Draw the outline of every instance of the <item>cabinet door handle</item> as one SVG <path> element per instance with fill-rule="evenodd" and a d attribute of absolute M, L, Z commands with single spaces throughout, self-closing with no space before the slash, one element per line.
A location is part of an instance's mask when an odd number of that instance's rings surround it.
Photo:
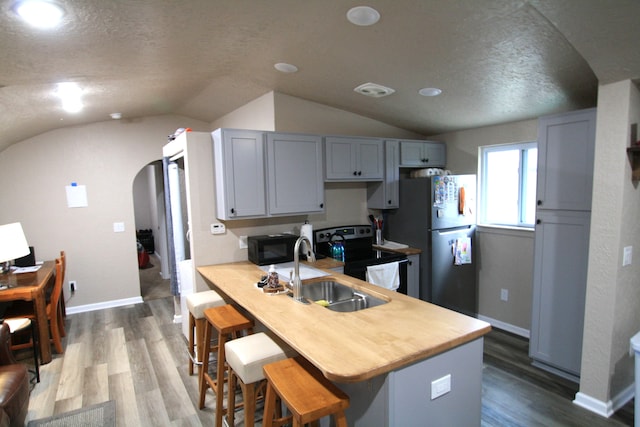
<path fill-rule="evenodd" d="M 357 176 L 358 174 L 357 170 L 356 172 L 355 170 L 353 173 L 354 176 Z"/>
<path fill-rule="evenodd" d="M 542 205 L 542 200 L 537 200 L 537 205 L 540 206 Z"/>
<path fill-rule="evenodd" d="M 322 203 L 320 203 L 319 207 L 322 208 L 324 207 L 324 204 Z"/>
<path fill-rule="evenodd" d="M 232 214 L 235 214 L 235 209 L 234 208 L 230 208 L 232 209 L 230 210 Z"/>
<path fill-rule="evenodd" d="M 542 221 L 539 219 L 537 219 L 536 222 L 536 224 L 541 224 Z"/>
<path fill-rule="evenodd" d="M 358 176 L 361 176 L 362 174 L 362 172 L 360 171 L 358 171 Z"/>
<path fill-rule="evenodd" d="M 392 200 L 388 200 L 388 204 L 391 205 L 392 204 Z"/>

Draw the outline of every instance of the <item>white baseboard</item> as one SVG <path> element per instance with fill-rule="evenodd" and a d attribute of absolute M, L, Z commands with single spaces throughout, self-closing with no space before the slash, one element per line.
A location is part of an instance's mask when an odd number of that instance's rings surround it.
<path fill-rule="evenodd" d="M 485 321 L 491 324 L 492 326 L 523 337 L 529 339 L 530 337 L 530 331 L 526 329 L 509 324 L 483 315 L 478 315 L 478 319 Z"/>
<path fill-rule="evenodd" d="M 634 398 L 635 392 L 635 385 L 633 383 L 624 389 L 610 400 L 606 402 L 601 401 L 581 392 L 577 393 L 573 402 L 575 404 L 601 416 L 608 418 L 618 410 Z"/>
<path fill-rule="evenodd" d="M 73 314 L 98 310 L 136 304 L 143 303 L 142 297 L 135 297 L 131 298 L 117 300 L 113 300 L 99 303 L 83 305 L 79 306 L 67 307 L 66 310 L 67 314 Z"/>
<path fill-rule="evenodd" d="M 612 401 L 604 402 L 589 396 L 583 393 L 578 392 L 575 397 L 573 403 L 577 405 L 601 416 L 607 418 L 611 416 L 614 413 Z"/>

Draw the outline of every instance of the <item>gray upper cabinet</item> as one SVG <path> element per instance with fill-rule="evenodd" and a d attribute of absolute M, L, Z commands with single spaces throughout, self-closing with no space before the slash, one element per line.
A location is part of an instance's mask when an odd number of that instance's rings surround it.
<path fill-rule="evenodd" d="M 286 134 L 248 130 L 218 129 L 212 133 L 213 138 L 216 185 L 216 211 L 218 219 L 227 220 L 324 212 L 324 195 L 322 161 L 322 140 L 320 136 L 308 135 Z"/>
<path fill-rule="evenodd" d="M 400 143 L 400 167 L 446 167 L 446 146 L 443 142 L 429 141 L 418 141 L 402 140 Z"/>
<path fill-rule="evenodd" d="M 224 220 L 266 216 L 267 212 L 265 177 L 265 155 L 264 132 L 247 130 L 216 129 L 212 134 L 214 147 L 214 157 L 216 185 L 216 212 L 218 218 Z"/>
<path fill-rule="evenodd" d="M 367 207 L 370 209 L 394 209 L 399 207 L 399 141 L 395 140 L 386 140 L 384 143 L 384 181 L 380 182 L 369 182 L 367 186 Z"/>
<path fill-rule="evenodd" d="M 577 211 L 591 210 L 591 203 L 594 161 L 596 109 L 587 109 L 560 115 L 544 117 L 539 120 L 538 139 L 538 157 L 537 204 L 539 209 L 579 210 Z"/>
<path fill-rule="evenodd" d="M 374 138 L 342 137 L 336 137 L 332 136 L 325 138 L 326 170 L 326 175 L 325 179 L 328 181 L 379 181 L 383 180 L 384 174 L 383 140 Z"/>
<path fill-rule="evenodd" d="M 322 140 L 320 136 L 310 135 L 267 133 L 267 149 L 269 213 L 273 215 L 300 213 L 324 212 L 324 191 L 322 161 Z"/>

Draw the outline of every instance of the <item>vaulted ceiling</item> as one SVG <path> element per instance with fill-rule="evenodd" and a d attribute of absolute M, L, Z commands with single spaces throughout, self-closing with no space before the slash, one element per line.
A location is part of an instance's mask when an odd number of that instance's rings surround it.
<path fill-rule="evenodd" d="M 362 2 L 338 0 L 152 0 L 118 1 L 109 0 L 57 1 L 67 11 L 60 28 L 38 31 L 19 20 L 13 11 L 14 0 L 0 0 L 0 152 L 11 144 L 55 128 L 110 119 L 110 113 L 119 112 L 124 119 L 172 112 L 209 122 L 272 90 L 336 107 L 426 135 L 538 117 L 547 114 L 597 105 L 597 84 L 640 78 L 640 3 L 636 0 L 371 0 L 365 3 L 380 12 L 380 21 L 373 26 L 355 26 L 346 19 L 346 11 Z M 73 114 L 64 112 L 55 93 L 57 82 L 76 81 L 83 90 L 84 111 Z M 396 89 L 393 95 L 372 99 L 352 91 L 356 86 L 369 81 Z M 284 74 L 273 68 L 278 61 L 297 65 L 297 73 Z M 435 86 L 443 91 L 439 97 L 422 97 L 417 90 Z"/>

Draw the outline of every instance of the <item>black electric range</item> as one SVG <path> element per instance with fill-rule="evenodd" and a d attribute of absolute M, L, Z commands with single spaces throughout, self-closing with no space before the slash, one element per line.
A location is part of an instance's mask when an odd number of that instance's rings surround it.
<path fill-rule="evenodd" d="M 371 225 L 349 225 L 315 230 L 313 234 L 315 253 L 324 256 L 338 258 L 333 256 L 332 249 L 336 243 L 341 243 L 344 249 L 342 259 L 344 263 L 344 274 L 366 281 L 366 266 L 384 264 L 396 261 L 400 262 L 400 285 L 397 291 L 406 295 L 407 291 L 406 277 L 407 267 L 407 255 L 400 253 L 374 249 L 373 244 L 374 232 Z"/>

